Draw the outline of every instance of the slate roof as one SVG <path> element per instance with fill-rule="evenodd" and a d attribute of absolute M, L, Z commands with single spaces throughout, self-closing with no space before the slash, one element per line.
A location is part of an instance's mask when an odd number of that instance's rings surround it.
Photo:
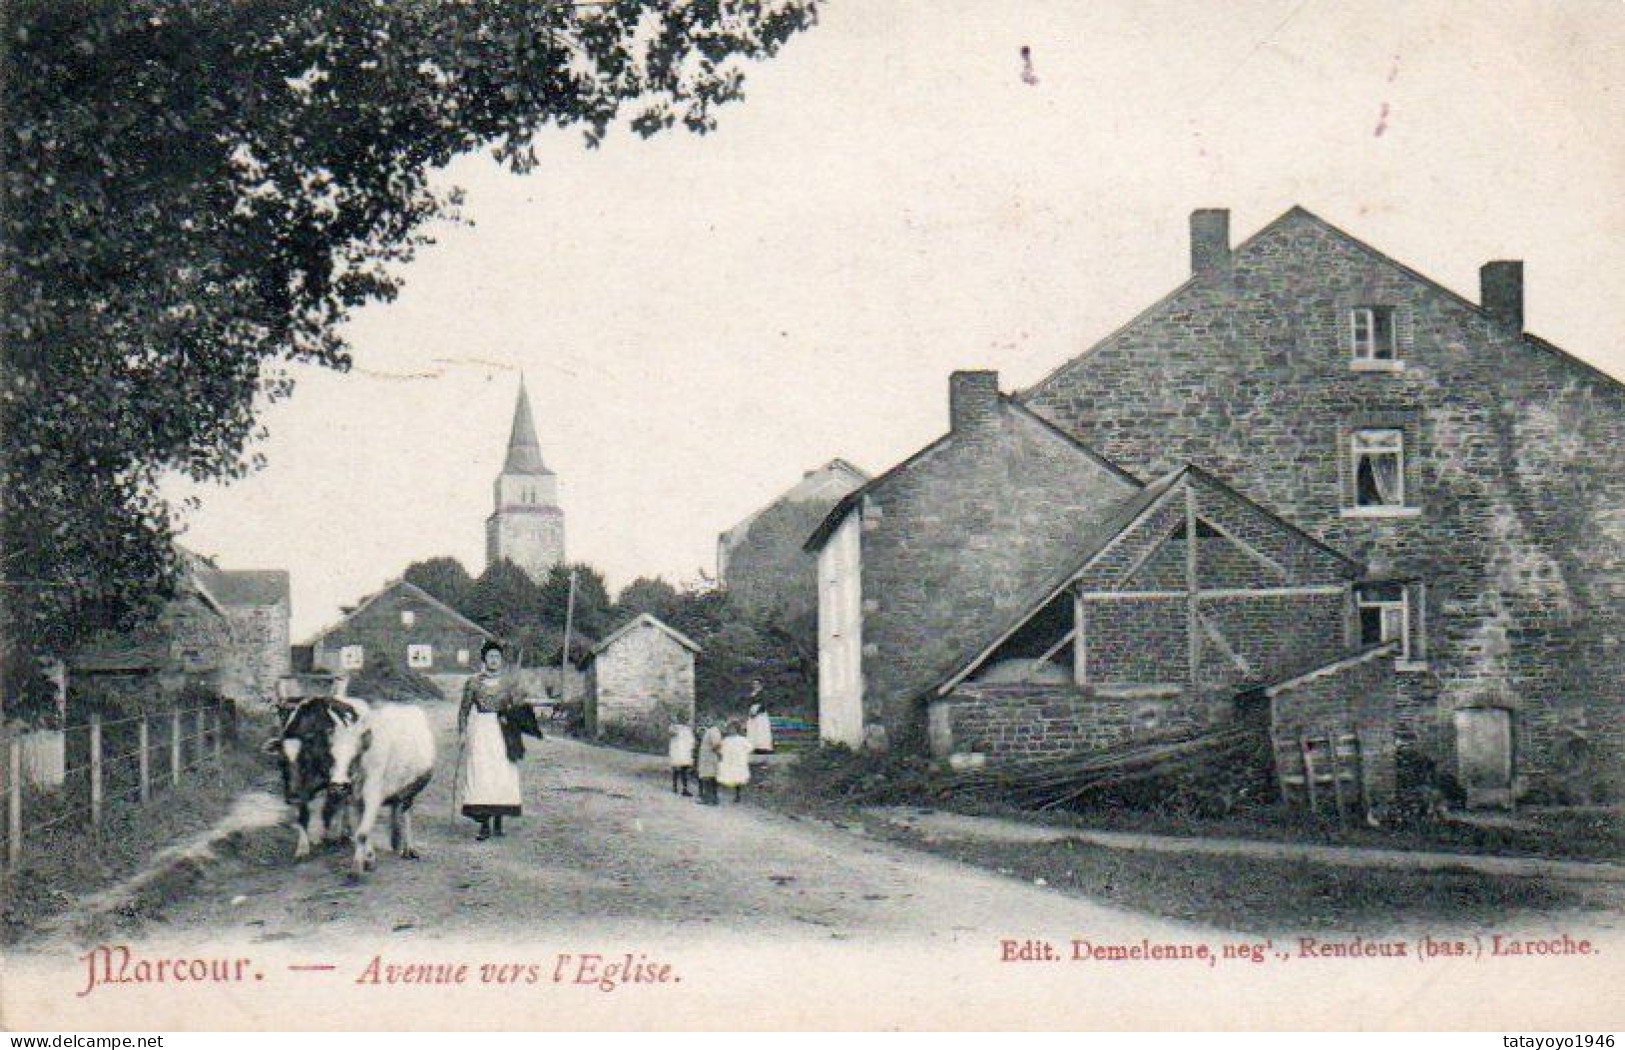
<path fill-rule="evenodd" d="M 517 398 L 503 470 L 504 474 L 542 475 L 551 473 L 545 465 L 536 433 L 527 391 L 522 378 Z"/>
<path fill-rule="evenodd" d="M 216 599 L 223 605 L 230 607 L 249 607 L 272 606 L 285 603 L 289 600 L 291 578 L 286 570 L 214 570 L 206 573 L 208 587 Z"/>
<path fill-rule="evenodd" d="M 447 616 L 460 625 L 488 639 L 501 641 L 496 635 L 421 588 L 401 577 L 388 582 L 378 590 L 363 599 L 336 621 L 325 626 L 300 645 L 316 646 L 328 635 L 355 617 L 386 594 L 399 589 Z"/>
<path fill-rule="evenodd" d="M 684 647 L 695 653 L 702 652 L 701 647 L 691 639 L 648 613 L 643 613 L 625 623 L 613 631 L 591 648 L 594 656 L 604 651 L 641 624 L 651 626 L 665 634 Z"/>

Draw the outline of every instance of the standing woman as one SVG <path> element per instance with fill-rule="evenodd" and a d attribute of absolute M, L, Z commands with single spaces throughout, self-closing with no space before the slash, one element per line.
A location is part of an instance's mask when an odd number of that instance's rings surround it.
<path fill-rule="evenodd" d="M 753 753 L 759 755 L 771 754 L 774 750 L 771 717 L 761 703 L 753 703 L 750 708 L 747 722 L 746 733 Z"/>
<path fill-rule="evenodd" d="M 518 691 L 511 675 L 505 672 L 503 648 L 496 641 L 487 641 L 481 648 L 481 671 L 466 682 L 457 721 L 464 757 L 457 783 L 463 813 L 478 823 L 477 841 L 503 835 L 502 818 L 521 815 L 521 789 L 517 763 L 510 759 L 499 715 L 518 702 Z"/>

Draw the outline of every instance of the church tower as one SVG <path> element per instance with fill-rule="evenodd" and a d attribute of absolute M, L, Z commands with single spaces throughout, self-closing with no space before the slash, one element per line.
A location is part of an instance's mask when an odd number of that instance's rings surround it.
<path fill-rule="evenodd" d="M 539 584 L 545 581 L 551 568 L 564 560 L 564 517 L 557 500 L 557 476 L 544 465 L 534 426 L 527 392 L 522 378 L 514 413 L 505 461 L 494 485 L 494 510 L 486 522 L 486 550 L 488 566 L 505 557 L 517 565 Z"/>

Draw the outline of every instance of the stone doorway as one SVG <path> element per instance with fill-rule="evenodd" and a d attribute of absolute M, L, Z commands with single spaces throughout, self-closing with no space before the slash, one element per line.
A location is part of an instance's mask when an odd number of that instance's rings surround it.
<path fill-rule="evenodd" d="M 1458 777 L 1464 790 L 1469 808 L 1493 807 L 1510 808 L 1513 802 L 1513 731 L 1512 712 L 1503 708 L 1469 708 L 1456 711 L 1454 715 Z"/>

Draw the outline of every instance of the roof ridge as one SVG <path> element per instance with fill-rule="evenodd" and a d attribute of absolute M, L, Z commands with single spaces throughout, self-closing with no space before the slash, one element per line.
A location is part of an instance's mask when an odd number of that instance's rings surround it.
<path fill-rule="evenodd" d="M 1291 220 L 1306 219 L 1382 263 L 1390 266 L 1450 298 L 1492 324 L 1499 324 L 1482 305 L 1369 243 L 1299 204 L 1294 203 L 1282 213 L 1260 227 L 1232 249 L 1232 255 L 1244 252 Z M 1085 358 L 1116 340 L 1164 307 L 1199 280 L 1194 274 L 1115 329 L 1064 361 L 1016 395 L 1024 403 L 1052 381 Z M 1609 384 L 1625 390 L 1625 380 L 1528 331 L 1517 333 L 1523 343 L 1577 366 Z"/>
<path fill-rule="evenodd" d="M 1498 328 L 1506 328 L 1479 303 L 1367 242 L 1363 239 L 1300 205 L 1296 205 L 1258 231 L 1235 249 L 1238 253 L 1290 217 L 1301 217 L 1307 219 L 1380 262 L 1391 267 L 1441 293 Z M 1515 333 L 1521 343 L 1557 357 L 1562 361 L 1576 365 L 1612 385 L 1625 391 L 1625 380 L 1618 377 L 1529 331 L 1521 330 Z"/>
<path fill-rule="evenodd" d="M 646 622 L 670 636 L 680 644 L 697 653 L 702 651 L 702 647 L 695 641 L 666 623 L 648 611 L 644 611 L 631 618 L 591 647 L 591 652 L 595 655 L 603 651 L 628 633 L 640 623 Z"/>

